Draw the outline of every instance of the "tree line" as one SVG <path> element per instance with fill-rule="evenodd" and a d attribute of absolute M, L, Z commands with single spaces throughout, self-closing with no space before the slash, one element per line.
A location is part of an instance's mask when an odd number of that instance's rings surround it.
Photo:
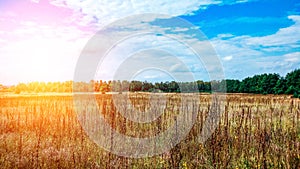
<path fill-rule="evenodd" d="M 120 93 L 128 91 L 133 92 L 173 92 L 177 93 L 184 92 L 210 92 L 214 91 L 218 92 L 239 93 L 271 94 L 290 94 L 296 97 L 300 98 L 300 69 L 297 69 L 287 74 L 284 78 L 275 73 L 256 75 L 252 77 L 248 77 L 242 80 L 229 79 L 218 81 L 214 81 L 206 82 L 199 80 L 192 82 L 174 82 L 176 81 L 156 82 L 153 83 L 145 81 L 144 82 L 135 80 L 131 81 L 123 80 L 124 81 L 116 80 L 111 81 L 93 80 L 89 82 L 75 82 L 71 81 L 61 82 L 47 82 L 49 83 L 42 82 L 20 83 L 18 85 L 7 87 L 0 84 L 0 91 L 5 92 L 13 92 L 17 93 L 26 92 L 32 93 L 45 92 L 99 92 L 103 93 L 110 92 L 118 92 Z"/>

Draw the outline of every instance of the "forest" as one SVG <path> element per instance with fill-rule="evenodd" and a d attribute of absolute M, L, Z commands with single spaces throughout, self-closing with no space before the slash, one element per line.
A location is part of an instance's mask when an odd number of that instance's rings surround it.
<path fill-rule="evenodd" d="M 108 81 L 96 80 L 92 80 L 89 82 L 75 82 L 71 81 L 61 82 L 41 82 L 19 83 L 18 85 L 6 87 L 0 84 L 0 92 L 13 92 L 17 94 L 22 93 L 56 92 L 99 92 L 103 93 L 110 92 L 118 92 L 120 93 L 128 91 L 133 92 L 154 92 L 177 93 L 202 92 L 212 92 L 243 93 L 266 94 L 286 94 L 293 95 L 293 97 L 300 98 L 300 69 L 297 69 L 288 73 L 283 78 L 278 74 L 274 73 L 255 75 L 252 77 L 248 77 L 242 80 L 228 79 L 220 81 L 213 81 L 207 82 L 200 80 L 192 82 L 177 82 L 173 81 L 157 82 L 138 81 L 134 80 L 132 81 L 122 80 L 124 81 L 116 80 Z"/>

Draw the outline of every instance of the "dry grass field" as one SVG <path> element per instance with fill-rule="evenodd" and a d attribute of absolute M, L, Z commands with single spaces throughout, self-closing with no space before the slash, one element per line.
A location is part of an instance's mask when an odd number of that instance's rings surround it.
<path fill-rule="evenodd" d="M 163 114 L 155 122 L 139 124 L 121 116 L 114 106 L 112 97 L 118 100 L 121 95 L 99 94 L 95 95 L 98 105 L 98 110 L 114 129 L 122 134 L 134 137 L 146 137 L 153 136 L 163 131 L 176 122 L 176 116 L 181 110 L 185 113 L 195 113 L 197 117 L 196 123 L 190 131 L 186 138 L 168 152 L 155 156 L 143 158 L 130 158 L 115 155 L 101 148 L 90 139 L 79 123 L 74 107 L 73 97 L 69 95 L 42 95 L 28 96 L 22 95 L 0 96 L 0 168 L 136 168 L 300 168 L 300 100 L 283 95 L 266 95 L 230 94 L 226 95 L 225 109 L 218 126 L 211 136 L 202 144 L 198 142 L 198 137 L 211 105 L 211 95 L 186 94 L 181 97 L 177 94 L 165 94 L 166 102 L 164 102 Z M 149 93 L 130 93 L 130 99 L 131 103 L 128 110 L 133 107 L 142 111 L 149 109 Z M 181 104 L 182 99 L 200 97 L 200 102 L 191 102 L 190 105 Z M 89 106 L 89 97 L 82 96 L 82 103 L 75 105 L 84 108 Z M 196 109 L 184 109 L 190 106 Z M 158 102 L 156 106 L 163 106 Z M 126 102 L 122 104 L 130 104 Z"/>

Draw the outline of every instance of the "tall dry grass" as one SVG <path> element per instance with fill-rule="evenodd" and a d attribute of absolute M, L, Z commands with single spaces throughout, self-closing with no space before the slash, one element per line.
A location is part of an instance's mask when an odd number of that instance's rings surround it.
<path fill-rule="evenodd" d="M 114 130 L 132 137 L 150 137 L 164 131 L 170 126 L 176 123 L 176 116 L 181 111 L 188 113 L 196 113 L 197 121 L 185 139 L 168 152 L 152 157 L 135 159 L 117 156 L 100 148 L 90 139 L 82 128 L 75 113 L 72 96 L 13 96 L 0 98 L 0 168 L 300 168 L 300 99 L 292 99 L 287 96 L 228 94 L 224 112 L 217 128 L 208 140 L 203 144 L 198 143 L 198 138 L 211 105 L 211 95 L 187 94 L 184 98 L 176 94 L 168 94 L 162 106 L 158 100 L 155 111 L 163 111 L 162 115 L 154 122 L 141 124 L 131 121 L 122 116 L 113 105 L 112 95 L 95 95 L 98 103 L 98 110 L 92 111 L 99 111 Z M 125 102 L 121 95 L 114 97 L 124 105 L 124 111 L 146 111 L 150 109 L 149 94 L 131 93 L 129 101 Z M 90 97 L 82 97 L 82 101 L 77 105 L 89 109 Z M 200 96 L 200 102 L 196 102 L 190 99 L 188 104 L 182 104 L 182 99 L 192 98 Z"/>

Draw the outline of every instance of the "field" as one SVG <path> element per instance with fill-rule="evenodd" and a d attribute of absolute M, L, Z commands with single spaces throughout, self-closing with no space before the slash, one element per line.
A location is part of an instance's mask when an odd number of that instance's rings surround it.
<path fill-rule="evenodd" d="M 129 101 L 123 101 L 124 94 L 97 94 L 92 97 L 83 95 L 74 100 L 72 95 L 6 95 L 0 96 L 0 168 L 300 168 L 300 100 L 291 98 L 285 95 L 262 95 L 240 94 L 228 94 L 225 101 L 219 104 L 224 105 L 224 113 L 220 114 L 220 121 L 210 137 L 203 143 L 199 142 L 199 136 L 209 112 L 212 108 L 212 95 L 206 94 L 155 94 L 164 95 L 165 101 L 156 100 L 155 111 L 163 114 L 153 122 L 139 124 L 124 117 L 114 105 L 116 101 L 124 106 L 122 110 L 130 114 L 137 110 L 143 112 L 148 111 L 151 107 L 149 93 L 129 93 Z M 178 122 L 177 114 L 185 114 L 184 119 L 188 119 L 191 113 L 196 121 L 192 128 L 182 140 L 169 151 L 162 154 L 141 158 L 134 158 L 119 156 L 109 152 L 118 147 L 111 146 L 109 151 L 100 148 L 87 134 L 81 124 L 87 120 L 85 114 L 76 113 L 75 109 L 83 110 L 87 113 L 101 114 L 114 130 L 128 136 L 142 138 L 158 135 Z M 175 124 L 176 128 L 175 134 L 181 133 L 181 126 Z M 158 152 L 159 142 L 152 147 L 154 152 Z M 90 108 L 94 98 L 98 109 Z M 117 142 L 111 133 L 108 140 L 112 142 Z"/>

